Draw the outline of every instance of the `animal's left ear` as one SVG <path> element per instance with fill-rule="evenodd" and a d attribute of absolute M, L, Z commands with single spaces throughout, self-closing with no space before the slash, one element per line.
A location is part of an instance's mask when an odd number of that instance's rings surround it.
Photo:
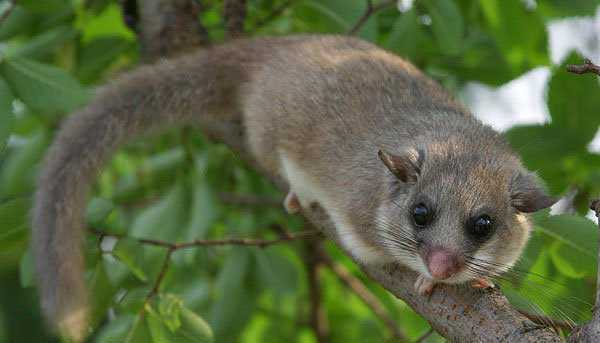
<path fill-rule="evenodd" d="M 512 178 L 510 189 L 510 197 L 511 205 L 520 212 L 531 213 L 552 206 L 557 200 L 547 195 L 542 186 L 542 184 L 536 174 L 528 172 L 519 172 Z"/>
<path fill-rule="evenodd" d="M 406 183 L 415 183 L 420 173 L 424 155 L 423 153 L 416 149 L 411 147 L 411 148 L 402 149 L 396 154 L 392 154 L 382 150 L 378 152 L 379 157 L 383 163 L 397 178 Z"/>

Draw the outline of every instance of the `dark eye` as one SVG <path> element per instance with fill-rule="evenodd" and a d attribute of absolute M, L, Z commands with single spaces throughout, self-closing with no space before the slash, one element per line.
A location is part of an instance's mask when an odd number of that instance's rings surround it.
<path fill-rule="evenodd" d="M 427 206 L 421 203 L 416 205 L 413 209 L 412 217 L 413 217 L 414 222 L 417 227 L 424 227 L 429 221 L 430 215 L 430 211 L 427 207 Z"/>
<path fill-rule="evenodd" d="M 475 238 L 479 240 L 485 239 L 489 237 L 493 230 L 493 223 L 491 219 L 488 215 L 482 215 L 477 217 L 473 220 L 469 226 L 468 230 L 470 235 Z"/>

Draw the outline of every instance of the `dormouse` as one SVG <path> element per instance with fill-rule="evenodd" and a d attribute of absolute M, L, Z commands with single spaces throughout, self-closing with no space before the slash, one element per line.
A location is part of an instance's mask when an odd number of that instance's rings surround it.
<path fill-rule="evenodd" d="M 430 292 L 436 283 L 468 283 L 476 287 L 490 287 L 488 278 L 508 270 L 519 257 L 529 237 L 530 226 L 527 214 L 550 206 L 554 201 L 546 195 L 537 177 L 526 169 L 501 135 L 479 121 L 441 87 L 408 62 L 368 42 L 344 36 L 317 35 L 237 40 L 128 72 L 99 90 L 92 102 L 66 119 L 47 154 L 39 179 L 33 214 L 33 242 L 43 310 L 48 320 L 66 334 L 79 341 L 86 333 L 87 296 L 83 277 L 84 263 L 81 249 L 86 193 L 104 164 L 118 148 L 137 135 L 179 125 L 218 126 L 221 120 L 235 118 L 243 123 L 245 140 L 255 160 L 266 170 L 284 179 L 290 187 L 284 205 L 292 214 L 316 202 L 328 213 L 347 252 L 366 263 L 398 262 L 420 273 L 415 287 L 422 295 Z"/>

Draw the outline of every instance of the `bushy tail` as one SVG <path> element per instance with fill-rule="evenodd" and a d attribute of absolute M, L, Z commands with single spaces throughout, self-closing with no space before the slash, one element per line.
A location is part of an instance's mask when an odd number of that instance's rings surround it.
<path fill-rule="evenodd" d="M 188 123 L 210 124 L 210 113 L 217 113 L 221 117 L 211 119 L 217 122 L 226 122 L 228 113 L 234 115 L 239 112 L 232 109 L 238 86 L 243 79 L 244 69 L 234 47 L 219 47 L 174 60 L 139 68 L 100 90 L 94 100 L 83 109 L 69 118 L 60 130 L 47 154 L 39 180 L 33 215 L 33 243 L 42 308 L 49 323 L 58 328 L 61 333 L 79 341 L 83 339 L 87 330 L 87 296 L 83 278 L 84 264 L 81 244 L 83 233 L 86 193 L 105 162 L 109 159 L 115 150 L 131 138 L 140 134 Z"/>

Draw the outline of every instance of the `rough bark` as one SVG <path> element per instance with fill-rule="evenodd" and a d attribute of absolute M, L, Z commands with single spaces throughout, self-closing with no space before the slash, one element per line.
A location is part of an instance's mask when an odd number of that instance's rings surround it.
<path fill-rule="evenodd" d="M 153 61 L 161 57 L 177 55 L 201 46 L 208 44 L 208 36 L 205 29 L 200 24 L 198 18 L 200 7 L 195 1 L 189 0 L 138 0 L 139 21 L 136 26 L 141 48 L 142 59 L 147 62 Z"/>

